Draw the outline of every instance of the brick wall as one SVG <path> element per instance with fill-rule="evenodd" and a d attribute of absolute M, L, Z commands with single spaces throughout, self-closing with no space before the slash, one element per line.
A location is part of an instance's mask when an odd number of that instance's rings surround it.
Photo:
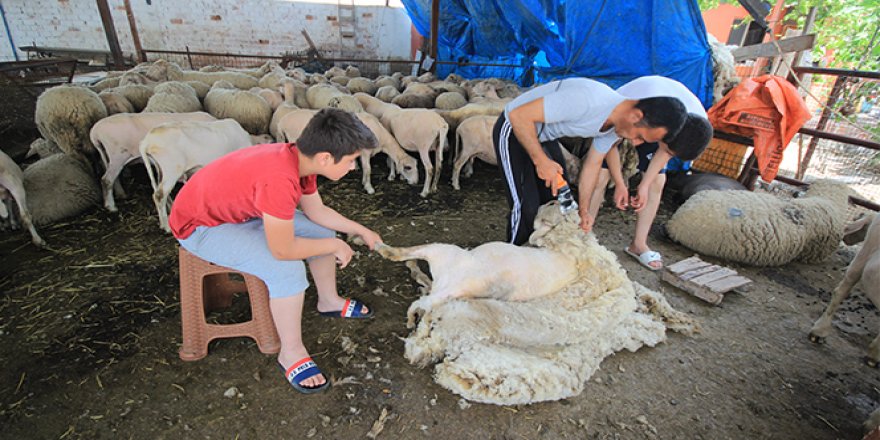
<path fill-rule="evenodd" d="M 305 29 L 319 49 L 332 51 L 337 57 L 343 49 L 346 56 L 354 55 L 367 58 L 408 58 L 410 51 L 410 34 L 411 22 L 398 0 L 390 0 L 390 7 L 385 7 L 385 0 L 355 0 L 356 36 L 353 40 L 340 38 L 337 20 L 338 8 L 335 0 L 149 0 L 130 0 L 143 48 L 163 50 L 189 50 L 266 55 L 277 55 L 286 51 L 302 51 L 309 48 L 300 30 Z M 108 45 L 95 0 L 3 0 L 6 17 L 16 47 L 31 45 L 106 50 Z M 134 48 L 123 0 L 108 0 L 119 41 L 124 52 L 133 52 Z M 0 61 L 14 60 L 14 56 L 6 31 L 0 32 Z M 25 59 L 27 55 L 19 51 L 19 58 Z"/>

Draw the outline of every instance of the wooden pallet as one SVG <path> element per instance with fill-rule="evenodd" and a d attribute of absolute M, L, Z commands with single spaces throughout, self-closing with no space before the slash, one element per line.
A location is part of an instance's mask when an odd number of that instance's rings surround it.
<path fill-rule="evenodd" d="M 715 305 L 720 304 L 726 292 L 750 284 L 752 280 L 737 274 L 735 270 L 705 262 L 696 255 L 666 267 L 662 270 L 661 279 L 703 300 Z"/>

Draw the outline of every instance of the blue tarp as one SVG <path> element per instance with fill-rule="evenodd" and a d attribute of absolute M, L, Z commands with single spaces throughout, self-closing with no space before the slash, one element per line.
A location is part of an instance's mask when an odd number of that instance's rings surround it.
<path fill-rule="evenodd" d="M 690 88 L 708 108 L 712 101 L 713 80 L 711 54 L 702 17 L 695 0 L 441 0 L 438 39 L 439 59 L 445 61 L 514 65 L 519 67 L 484 67 L 438 64 L 437 73 L 441 78 L 453 72 L 468 78 L 498 77 L 515 80 L 525 86 L 571 76 L 587 77 L 601 81 L 615 88 L 634 78 L 647 75 L 660 75 L 676 79 Z M 425 36 L 430 34 L 431 0 L 401 0 L 419 33 Z"/>

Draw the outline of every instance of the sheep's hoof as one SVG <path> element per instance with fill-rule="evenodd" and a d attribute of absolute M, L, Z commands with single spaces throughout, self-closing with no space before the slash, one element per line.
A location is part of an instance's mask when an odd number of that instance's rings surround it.
<path fill-rule="evenodd" d="M 396 252 L 395 253 L 396 249 L 383 243 L 377 245 L 375 250 L 384 258 L 394 261 L 398 261 L 398 256 Z"/>
<path fill-rule="evenodd" d="M 811 333 L 810 332 L 809 337 L 810 341 L 814 343 L 820 344 L 824 344 L 827 338 Z"/>
<path fill-rule="evenodd" d="M 865 355 L 864 360 L 865 364 L 872 368 L 877 368 L 878 364 L 878 360 Z"/>

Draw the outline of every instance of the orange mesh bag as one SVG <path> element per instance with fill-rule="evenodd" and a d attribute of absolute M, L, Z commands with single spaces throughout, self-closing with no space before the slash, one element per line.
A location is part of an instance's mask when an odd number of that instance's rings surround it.
<path fill-rule="evenodd" d="M 775 178 L 786 147 L 794 135 L 810 117 L 810 113 L 795 87 L 779 76 L 765 75 L 758 77 L 745 79 L 719 102 L 708 111 L 709 120 L 715 129 L 753 138 L 756 157 L 760 174 L 765 181 L 771 181 Z"/>

